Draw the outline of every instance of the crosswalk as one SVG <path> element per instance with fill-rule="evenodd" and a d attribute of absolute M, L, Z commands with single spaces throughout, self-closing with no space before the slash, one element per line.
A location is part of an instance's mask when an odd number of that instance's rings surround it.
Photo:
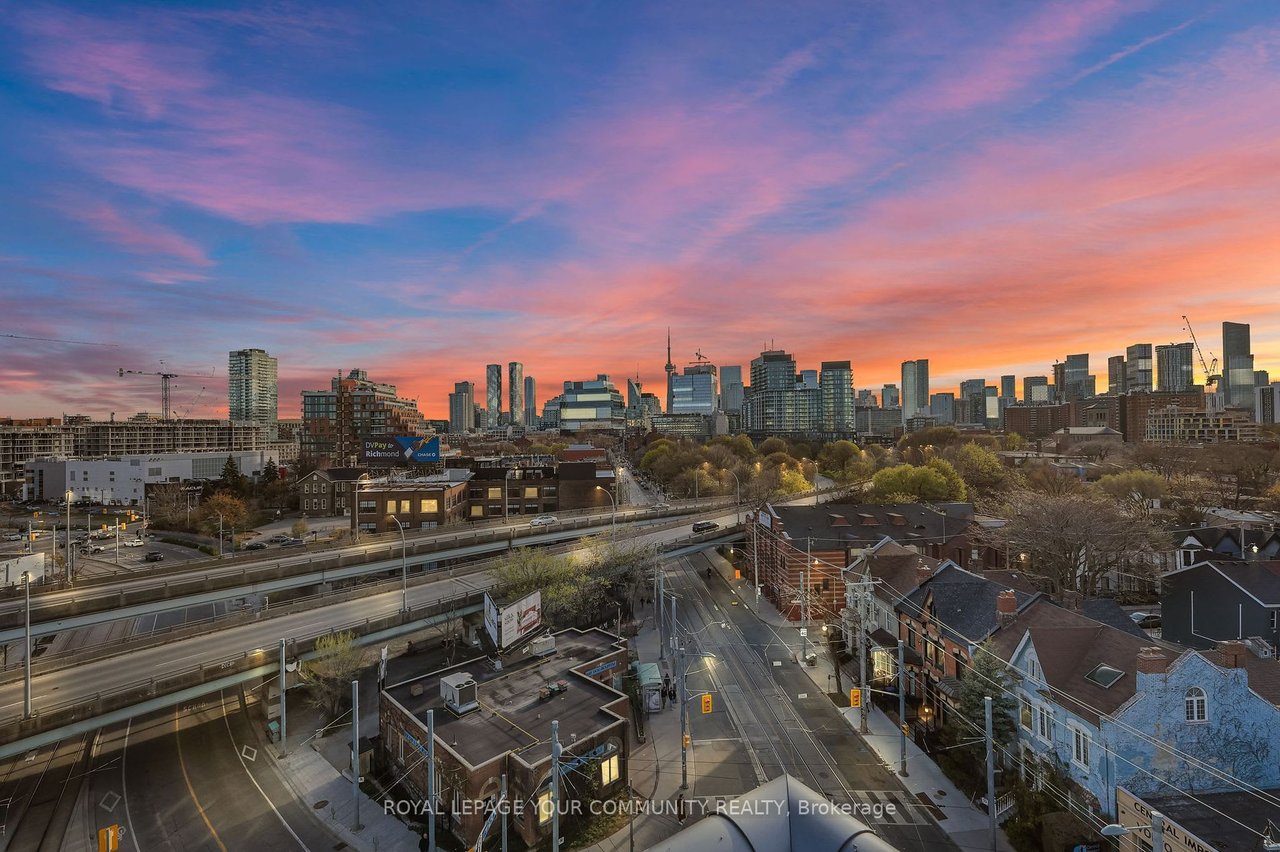
<path fill-rule="evenodd" d="M 858 791 L 851 791 L 852 798 L 850 815 L 873 827 L 880 824 L 909 825 L 927 825 L 933 822 L 929 807 L 912 798 L 909 794 L 898 791 Z M 838 802 L 846 796 L 841 795 L 833 798 Z M 933 817 L 942 817 L 940 812 Z"/>

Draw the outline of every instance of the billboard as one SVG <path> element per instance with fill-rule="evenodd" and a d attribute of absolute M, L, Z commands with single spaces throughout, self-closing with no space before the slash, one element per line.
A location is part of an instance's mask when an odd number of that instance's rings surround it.
<path fill-rule="evenodd" d="M 23 573 L 28 572 L 31 576 L 31 583 L 43 583 L 47 565 L 46 559 L 47 553 L 37 553 L 0 560 L 0 587 L 21 586 Z"/>
<path fill-rule="evenodd" d="M 414 436 L 397 436 L 389 439 L 368 439 L 363 442 L 362 460 L 366 462 L 383 462 L 394 463 L 413 462 L 420 463 L 441 461 L 440 440 L 438 436 L 429 438 Z"/>
<path fill-rule="evenodd" d="M 496 647 L 503 650 L 537 631 L 541 626 L 541 604 L 540 591 L 534 591 L 520 600 L 501 606 L 494 602 L 489 593 L 485 593 L 484 616 L 485 628 Z"/>

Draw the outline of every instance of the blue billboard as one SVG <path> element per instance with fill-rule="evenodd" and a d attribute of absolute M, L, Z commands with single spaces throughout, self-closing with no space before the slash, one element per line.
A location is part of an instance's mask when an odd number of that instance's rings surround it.
<path fill-rule="evenodd" d="M 437 462 L 441 460 L 440 440 L 438 436 L 430 438 L 414 436 L 398 436 L 391 440 L 381 439 L 364 441 L 363 459 L 366 463 L 387 462 L 394 463 L 407 461 L 417 463 Z"/>

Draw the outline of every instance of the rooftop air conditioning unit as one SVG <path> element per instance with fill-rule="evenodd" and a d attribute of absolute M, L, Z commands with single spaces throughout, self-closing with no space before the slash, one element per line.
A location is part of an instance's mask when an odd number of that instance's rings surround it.
<path fill-rule="evenodd" d="M 545 635 L 537 638 L 532 641 L 529 646 L 529 653 L 534 656 L 539 657 L 548 656 L 555 653 L 556 648 L 554 635 Z"/>
<path fill-rule="evenodd" d="M 449 710 L 455 714 L 460 716 L 478 709 L 478 685 L 469 673 L 460 672 L 442 677 L 440 682 L 441 696 Z"/>

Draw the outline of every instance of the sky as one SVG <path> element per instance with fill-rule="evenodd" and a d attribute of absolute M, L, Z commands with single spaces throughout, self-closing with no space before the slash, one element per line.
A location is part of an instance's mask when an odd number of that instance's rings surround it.
<path fill-rule="evenodd" d="M 183 416 L 225 416 L 227 350 L 259 346 L 279 358 L 281 417 L 299 417 L 299 394 L 355 367 L 398 387 L 430 417 L 447 417 L 446 395 L 458 380 L 483 384 L 485 363 L 522 361 L 544 400 L 566 380 L 638 377 L 660 396 L 668 326 L 678 366 L 702 353 L 715 363 L 745 365 L 765 347 L 792 352 L 802 369 L 848 358 L 858 388 L 899 381 L 900 361 L 928 357 L 935 392 L 971 377 L 1042 375 L 1067 354 L 1086 351 L 1103 388 L 1107 358 L 1132 343 L 1183 342 L 1188 314 L 1206 352 L 1221 355 L 1221 321 L 1251 322 L 1257 367 L 1280 369 L 1280 5 L 1260 2 L 733 2 L 374 3 L 9 3 L 0 37 L 0 334 L 92 342 L 101 346 L 0 337 L 0 417 L 159 411 L 159 379 L 116 371 L 174 372 L 174 411 Z"/>

